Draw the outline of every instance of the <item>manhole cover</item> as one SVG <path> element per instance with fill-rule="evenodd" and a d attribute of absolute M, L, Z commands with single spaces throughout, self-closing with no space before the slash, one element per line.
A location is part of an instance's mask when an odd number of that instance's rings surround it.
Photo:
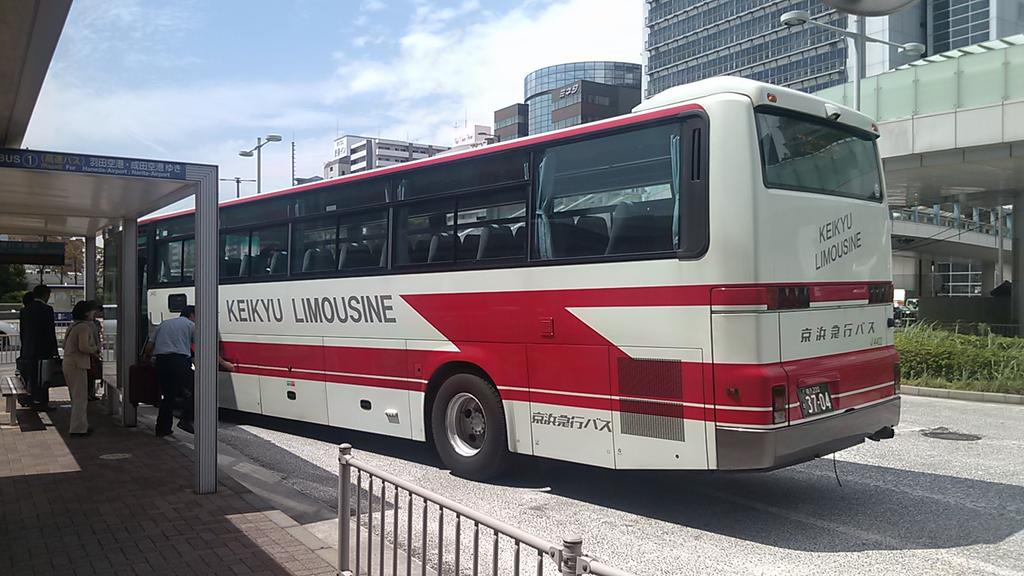
<path fill-rule="evenodd" d="M 98 457 L 101 459 L 108 460 L 117 460 L 130 458 L 133 456 L 129 453 L 111 453 L 109 454 L 104 454 Z"/>
<path fill-rule="evenodd" d="M 976 441 L 982 438 L 980 435 L 960 432 L 952 430 L 946 427 L 937 427 L 923 430 L 922 429 L 921 434 L 926 437 L 937 439 L 957 441 Z"/>

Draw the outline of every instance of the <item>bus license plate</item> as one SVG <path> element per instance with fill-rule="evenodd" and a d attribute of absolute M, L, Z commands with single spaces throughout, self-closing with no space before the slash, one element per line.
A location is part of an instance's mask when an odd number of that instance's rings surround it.
<path fill-rule="evenodd" d="M 818 384 L 811 386 L 803 387 L 798 389 L 798 396 L 803 416 L 807 417 L 834 411 L 829 389 L 827 384 Z"/>

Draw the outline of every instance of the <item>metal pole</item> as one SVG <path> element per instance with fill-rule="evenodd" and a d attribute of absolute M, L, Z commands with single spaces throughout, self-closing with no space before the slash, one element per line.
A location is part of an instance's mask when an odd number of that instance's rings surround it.
<path fill-rule="evenodd" d="M 290 185 L 293 186 L 295 185 L 295 144 L 294 139 L 291 143 L 291 181 Z"/>
<path fill-rule="evenodd" d="M 578 537 L 571 537 L 573 538 L 563 539 L 562 554 L 562 560 L 560 566 L 560 571 L 563 576 L 577 576 L 579 572 L 577 568 L 579 558 L 582 554 L 582 538 Z"/>
<path fill-rule="evenodd" d="M 88 234 L 85 239 L 85 275 L 84 279 L 85 299 L 90 300 L 96 299 L 97 271 L 97 253 L 96 238 L 94 234 Z"/>
<path fill-rule="evenodd" d="M 241 197 L 240 196 L 240 188 L 241 178 L 239 177 L 235 177 L 236 189 L 236 199 Z"/>
<path fill-rule="evenodd" d="M 1001 205 L 997 207 L 996 234 L 997 238 L 997 265 L 995 273 L 995 286 L 1001 285 L 1003 281 L 1004 271 L 1003 236 L 1004 236 L 1003 227 L 1004 220 L 1003 213 L 1003 207 Z"/>
<path fill-rule="evenodd" d="M 866 44 L 865 40 L 866 28 L 866 22 L 864 17 L 860 16 L 853 16 L 855 25 L 858 36 L 854 38 L 854 66 L 855 70 L 854 81 L 854 107 L 857 111 L 861 110 L 862 106 L 861 83 L 866 74 Z"/>
<path fill-rule="evenodd" d="M 138 345 L 137 330 L 140 324 L 138 314 L 138 296 L 139 292 L 137 219 L 134 215 L 123 219 L 121 240 L 120 279 L 120 292 L 118 302 L 118 343 L 119 347 L 118 378 L 121 391 L 121 406 L 122 426 L 133 427 L 137 425 L 136 407 L 131 403 L 129 381 L 129 369 L 138 359 L 137 349 Z"/>
<path fill-rule="evenodd" d="M 195 196 L 195 239 L 195 301 L 196 311 L 195 346 L 194 414 L 195 440 L 195 491 L 199 494 L 213 494 L 217 488 L 217 461 L 218 369 L 217 362 L 219 346 L 218 335 L 218 169 L 214 166 L 200 172 L 197 168 L 194 173 L 199 176 Z"/>
<path fill-rule="evenodd" d="M 261 193 L 261 158 L 262 138 L 258 136 L 258 143 L 256 148 L 257 160 L 257 195 Z"/>
<path fill-rule="evenodd" d="M 351 466 L 349 461 L 352 457 L 352 445 L 342 443 L 339 447 L 339 465 L 338 504 L 338 531 L 339 535 L 338 560 L 339 573 L 343 576 L 351 576 L 350 561 L 351 513 L 350 509 L 351 497 Z"/>

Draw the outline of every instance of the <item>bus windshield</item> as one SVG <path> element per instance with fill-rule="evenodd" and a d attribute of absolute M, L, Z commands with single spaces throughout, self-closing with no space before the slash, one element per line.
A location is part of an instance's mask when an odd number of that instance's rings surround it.
<path fill-rule="evenodd" d="M 861 134 L 834 123 L 759 110 L 755 112 L 765 185 L 769 187 L 795 190 L 881 202 L 882 198 L 881 182 L 874 138 L 866 134 Z"/>

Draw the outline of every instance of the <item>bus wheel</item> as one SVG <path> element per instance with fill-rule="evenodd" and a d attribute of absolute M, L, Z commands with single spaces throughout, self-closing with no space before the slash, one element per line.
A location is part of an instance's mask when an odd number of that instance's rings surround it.
<path fill-rule="evenodd" d="M 499 395 L 492 385 L 481 377 L 471 374 L 461 373 L 449 377 L 442 385 L 432 406 L 432 431 L 435 447 L 443 463 L 456 475 L 475 480 L 483 480 L 499 474 L 508 457 L 505 417 Z"/>

